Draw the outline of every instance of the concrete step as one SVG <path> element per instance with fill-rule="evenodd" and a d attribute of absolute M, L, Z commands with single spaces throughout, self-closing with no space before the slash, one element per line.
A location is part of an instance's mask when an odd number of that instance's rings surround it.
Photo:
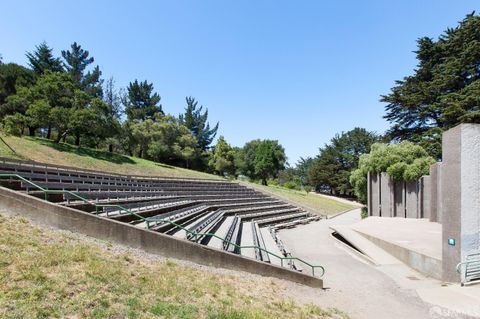
<path fill-rule="evenodd" d="M 243 222 L 243 225 L 241 237 L 241 246 L 254 246 L 253 234 L 252 229 L 252 223 L 250 222 Z M 253 248 L 242 248 L 241 251 L 241 255 L 251 258 L 255 259 L 256 258 L 255 249 Z"/>
<path fill-rule="evenodd" d="M 215 233 L 215 235 L 219 236 L 221 238 L 225 238 L 230 227 L 234 219 L 234 216 L 227 216 L 222 223 Z M 223 250 L 223 241 L 215 237 L 212 237 L 209 241 L 207 245 L 207 246 Z"/>
<path fill-rule="evenodd" d="M 268 227 L 260 227 L 260 231 L 262 235 L 265 244 L 265 248 L 270 252 L 273 253 L 278 256 L 282 257 L 283 255 L 276 243 L 271 235 L 269 230 Z M 281 266 L 281 260 L 273 255 L 269 255 L 270 261 L 273 265 Z"/>

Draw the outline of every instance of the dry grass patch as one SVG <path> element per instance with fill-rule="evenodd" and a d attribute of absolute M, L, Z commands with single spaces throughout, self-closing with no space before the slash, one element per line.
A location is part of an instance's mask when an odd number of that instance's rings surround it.
<path fill-rule="evenodd" d="M 60 232 L 37 227 L 22 218 L 8 218 L 0 215 L 0 303 L 0 317 L 5 318 L 347 318 L 344 314 L 334 309 L 325 310 L 311 304 L 300 306 L 279 293 L 287 288 L 281 286 L 283 282 L 265 278 L 243 278 L 239 275 L 221 274 L 182 265 L 169 261 L 158 261 L 132 254 L 126 250 L 118 250 L 112 245 L 100 245 Z"/>

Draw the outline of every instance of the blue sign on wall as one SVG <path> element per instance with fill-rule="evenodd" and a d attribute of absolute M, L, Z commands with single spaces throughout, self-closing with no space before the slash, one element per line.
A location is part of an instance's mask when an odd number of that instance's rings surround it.
<path fill-rule="evenodd" d="M 448 245 L 453 246 L 455 246 L 456 241 L 454 240 L 456 239 L 450 238 L 448 240 Z"/>

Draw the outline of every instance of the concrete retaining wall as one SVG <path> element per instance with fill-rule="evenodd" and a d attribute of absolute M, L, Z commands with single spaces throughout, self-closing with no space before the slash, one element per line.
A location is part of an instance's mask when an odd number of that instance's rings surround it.
<path fill-rule="evenodd" d="M 442 279 L 442 260 L 437 259 L 433 257 L 423 254 L 398 245 L 396 245 L 378 238 L 366 234 L 358 231 L 356 231 L 373 243 L 386 251 L 390 254 L 409 266 L 410 267 L 426 275 L 436 279 Z"/>
<path fill-rule="evenodd" d="M 51 226 L 61 229 L 77 232 L 104 240 L 113 241 L 134 248 L 141 249 L 147 252 L 173 258 L 186 260 L 200 264 L 234 270 L 243 271 L 265 276 L 288 280 L 313 287 L 323 288 L 323 280 L 305 274 L 251 259 L 242 256 L 213 249 L 209 247 L 156 232 L 138 228 L 131 225 L 100 217 L 74 209 L 47 202 L 0 186 L 0 207 L 8 214 L 25 216 L 38 224 Z"/>
<path fill-rule="evenodd" d="M 429 205 L 422 202 L 426 198 L 430 198 L 431 195 L 425 196 L 423 193 L 425 189 L 422 180 L 414 182 L 405 182 L 399 181 L 395 182 L 387 173 L 373 173 L 369 173 L 368 185 L 370 192 L 367 196 L 368 201 L 369 215 L 373 216 L 411 218 L 423 218 L 424 215 L 430 216 L 430 212 L 425 213 L 425 207 L 430 209 Z M 376 207 L 380 207 L 379 211 Z"/>
<path fill-rule="evenodd" d="M 374 208 L 378 205 L 382 207 L 381 216 L 398 216 L 410 218 L 427 218 L 433 222 L 442 223 L 442 280 L 452 282 L 459 282 L 460 276 L 456 271 L 456 265 L 466 259 L 467 255 L 480 251 L 480 124 L 461 124 L 443 133 L 442 140 L 442 147 L 443 161 L 430 166 L 429 176 L 422 177 L 417 182 L 395 183 L 392 188 L 390 183 L 383 183 L 389 177 L 384 173 L 369 173 L 369 188 L 372 194 L 367 195 L 370 216 L 378 216 Z M 377 187 L 381 187 L 382 194 L 378 198 L 374 193 Z M 390 208 L 391 195 L 394 197 L 394 206 Z M 403 184 L 403 192 L 400 188 L 399 184 Z M 405 208 L 405 216 L 400 212 Z"/>

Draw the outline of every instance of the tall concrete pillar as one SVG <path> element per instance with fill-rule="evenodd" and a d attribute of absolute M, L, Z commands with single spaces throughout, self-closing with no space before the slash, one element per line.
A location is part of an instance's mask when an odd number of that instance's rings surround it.
<path fill-rule="evenodd" d="M 430 219 L 431 210 L 430 205 L 431 207 L 431 200 L 432 202 L 431 196 L 432 180 L 431 176 L 423 176 L 420 181 L 421 181 L 420 195 L 419 200 L 419 210 L 420 214 L 419 218 L 423 218 Z"/>
<path fill-rule="evenodd" d="M 406 217 L 409 218 L 418 218 L 419 215 L 417 210 L 418 206 L 418 189 L 416 180 L 411 182 L 406 182 L 405 192 L 405 197 Z"/>
<path fill-rule="evenodd" d="M 480 124 L 462 124 L 443 133 L 442 147 L 443 159 L 440 175 L 441 220 L 442 224 L 442 256 L 443 280 L 451 282 L 458 282 L 460 278 L 455 269 L 456 265 L 463 260 L 470 253 L 480 250 Z"/>
<path fill-rule="evenodd" d="M 369 205 L 369 215 L 372 216 L 380 216 L 380 181 L 379 174 L 377 173 L 369 173 L 370 179 L 370 190 L 371 190 L 369 198 L 372 201 Z"/>
<path fill-rule="evenodd" d="M 381 217 L 394 217 L 394 181 L 386 172 L 380 173 L 381 185 Z"/>
<path fill-rule="evenodd" d="M 367 207 L 368 215 L 371 216 L 372 216 L 372 185 L 371 174 L 373 174 L 369 171 L 367 174 Z"/>
<path fill-rule="evenodd" d="M 405 190 L 405 185 L 403 181 L 398 181 L 394 183 L 394 216 L 397 217 L 405 218 L 405 195 L 404 188 Z"/>
<path fill-rule="evenodd" d="M 438 192 L 439 186 L 438 188 L 439 183 L 438 176 L 439 163 L 436 163 L 431 166 L 430 165 L 430 170 L 429 174 L 431 183 L 430 192 L 430 213 L 429 220 L 432 222 L 437 222 L 439 221 L 437 217 L 438 215 Z"/>

